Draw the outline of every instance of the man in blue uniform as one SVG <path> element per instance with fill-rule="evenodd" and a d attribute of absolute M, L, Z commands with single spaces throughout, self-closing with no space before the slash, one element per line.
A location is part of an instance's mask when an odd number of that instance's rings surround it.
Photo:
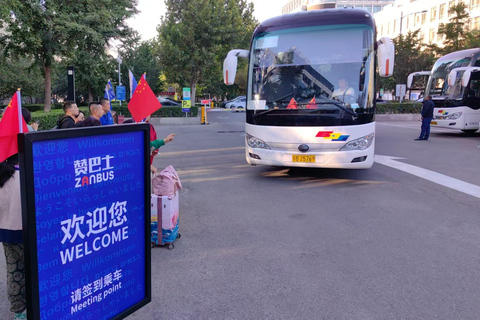
<path fill-rule="evenodd" d="M 430 95 L 425 97 L 422 108 L 421 112 L 422 118 L 421 134 L 420 134 L 419 138 L 415 139 L 415 141 L 417 141 L 428 140 L 430 131 L 430 124 L 433 118 L 433 114 L 435 105 L 433 101 L 432 102 L 432 98 Z"/>
<path fill-rule="evenodd" d="M 101 98 L 100 101 L 104 114 L 100 119 L 101 124 L 104 125 L 110 125 L 114 124 L 113 118 L 110 109 L 110 104 L 109 100 L 105 98 Z"/>

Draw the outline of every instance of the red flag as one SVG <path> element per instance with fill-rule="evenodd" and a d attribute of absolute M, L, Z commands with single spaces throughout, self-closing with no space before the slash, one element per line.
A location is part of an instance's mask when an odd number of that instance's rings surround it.
<path fill-rule="evenodd" d="M 19 91 L 17 91 L 12 98 L 9 104 L 5 109 L 3 117 L 0 122 L 0 162 L 2 162 L 14 154 L 18 153 L 18 145 L 17 134 L 20 133 L 20 121 L 21 121 L 23 130 L 21 132 L 28 132 L 27 126 L 21 114 L 21 105 L 18 104 L 18 99 Z"/>
<path fill-rule="evenodd" d="M 139 122 L 156 111 L 157 110 L 162 107 L 162 106 L 153 92 L 146 81 L 144 74 L 138 83 L 133 95 L 128 105 L 128 108 L 130 111 L 134 120 L 137 122 Z"/>
<path fill-rule="evenodd" d="M 298 109 L 297 103 L 296 102 L 294 98 L 292 96 L 291 102 L 290 100 L 288 107 L 287 105 L 287 109 Z"/>
<path fill-rule="evenodd" d="M 307 104 L 306 108 L 309 109 L 317 109 L 316 100 L 315 102 L 315 97 L 313 97 L 311 101 Z"/>

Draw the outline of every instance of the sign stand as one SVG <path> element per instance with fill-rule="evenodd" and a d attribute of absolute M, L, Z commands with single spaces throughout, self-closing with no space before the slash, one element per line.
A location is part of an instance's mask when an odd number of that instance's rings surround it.
<path fill-rule="evenodd" d="M 132 125 L 93 127 L 19 134 L 19 150 L 23 229 L 25 255 L 26 295 L 28 319 L 83 319 L 91 317 L 98 319 L 123 319 L 151 301 L 150 194 L 150 153 L 149 124 L 133 124 Z"/>
<path fill-rule="evenodd" d="M 183 94 L 182 107 L 182 111 L 186 113 L 186 117 L 188 118 L 188 112 L 190 112 L 191 108 L 191 103 L 190 88 L 185 88 L 187 87 L 183 88 Z"/>

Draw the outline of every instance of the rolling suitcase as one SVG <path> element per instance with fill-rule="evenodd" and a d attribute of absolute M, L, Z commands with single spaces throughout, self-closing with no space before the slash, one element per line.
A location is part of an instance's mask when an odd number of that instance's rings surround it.
<path fill-rule="evenodd" d="M 168 249 L 173 249 L 174 245 L 173 243 L 176 239 L 182 237 L 178 231 L 179 229 L 179 196 L 177 191 L 172 196 L 161 196 L 153 194 L 151 196 L 151 241 L 152 247 L 168 245 Z"/>

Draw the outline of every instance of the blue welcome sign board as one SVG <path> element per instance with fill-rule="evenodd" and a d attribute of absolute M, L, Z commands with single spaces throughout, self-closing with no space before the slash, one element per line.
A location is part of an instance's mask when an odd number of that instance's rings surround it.
<path fill-rule="evenodd" d="M 29 319 L 122 319 L 151 300 L 150 241 L 149 138 L 149 127 L 145 124 L 128 125 L 51 131 L 20 135 L 20 155 L 25 255 L 27 271 L 27 312 Z"/>

